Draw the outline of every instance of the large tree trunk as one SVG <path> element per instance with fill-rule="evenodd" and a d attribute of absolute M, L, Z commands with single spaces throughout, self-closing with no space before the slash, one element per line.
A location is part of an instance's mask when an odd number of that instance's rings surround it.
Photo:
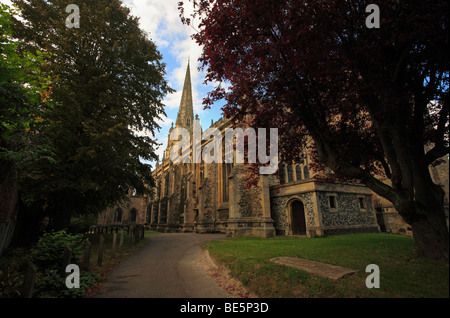
<path fill-rule="evenodd" d="M 406 223 L 412 227 L 415 244 L 415 253 L 417 257 L 427 257 L 435 259 L 448 259 L 449 253 L 449 234 L 443 206 L 444 190 L 439 186 L 434 184 L 428 170 L 428 165 L 424 164 L 423 158 L 414 158 L 412 154 L 398 166 L 397 178 L 391 178 L 392 186 L 387 185 L 368 172 L 358 167 L 354 167 L 341 160 L 332 147 L 317 134 L 312 134 L 317 148 L 320 160 L 325 163 L 338 174 L 345 176 L 362 180 L 371 190 L 390 201 Z"/>
<path fill-rule="evenodd" d="M 445 223 L 432 217 L 426 217 L 410 223 L 414 237 L 415 253 L 416 257 L 426 257 L 434 259 L 444 259 L 448 260 L 449 252 L 449 239 L 447 227 Z"/>
<path fill-rule="evenodd" d="M 0 257 L 2 253 L 9 245 L 13 236 L 14 228 L 18 225 L 15 221 L 17 215 L 18 207 L 19 188 L 17 174 L 14 168 L 13 163 L 7 160 L 0 159 L 0 225 L 2 225 L 0 228 Z M 6 143 L 2 140 L 0 140 L 0 146 L 5 146 Z"/>
<path fill-rule="evenodd" d="M 415 248 L 415 253 L 417 257 L 427 257 L 435 259 L 448 259 L 449 253 L 449 234 L 443 204 L 444 191 L 438 186 L 434 184 L 430 184 L 427 186 L 420 186 L 415 188 L 415 196 L 414 201 L 407 205 L 402 205 L 396 208 L 406 223 L 410 225 L 413 232 Z"/>
<path fill-rule="evenodd" d="M 12 244 L 15 246 L 29 246 L 37 241 L 39 237 L 45 229 L 46 223 L 45 215 L 32 210 L 26 207 L 22 200 L 19 200 L 19 209 L 16 228 Z"/>

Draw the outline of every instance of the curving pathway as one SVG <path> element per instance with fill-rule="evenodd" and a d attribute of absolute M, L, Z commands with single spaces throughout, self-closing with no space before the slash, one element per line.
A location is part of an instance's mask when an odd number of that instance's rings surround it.
<path fill-rule="evenodd" d="M 102 289 L 92 297 L 99 298 L 226 298 L 230 297 L 205 271 L 200 264 L 200 258 L 201 244 L 213 240 L 223 240 L 226 236 L 222 234 L 165 233 L 151 236 L 147 244 L 125 260 L 117 267 L 109 273 L 107 278 L 102 284 Z"/>

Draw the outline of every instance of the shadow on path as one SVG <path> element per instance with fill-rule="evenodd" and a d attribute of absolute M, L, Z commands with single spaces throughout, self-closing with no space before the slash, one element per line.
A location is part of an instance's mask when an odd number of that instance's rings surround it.
<path fill-rule="evenodd" d="M 216 281 L 209 276 L 200 264 L 200 257 L 201 245 L 209 241 L 225 239 L 225 235 L 221 234 L 166 233 L 149 236 L 149 240 L 144 246 L 109 273 L 105 281 L 103 281 L 101 290 L 91 297 L 96 298 L 227 298 L 231 296 L 217 285 Z"/>

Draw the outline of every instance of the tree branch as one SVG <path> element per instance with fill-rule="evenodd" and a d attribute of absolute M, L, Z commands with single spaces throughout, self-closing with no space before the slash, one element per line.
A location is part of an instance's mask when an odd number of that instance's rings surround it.
<path fill-rule="evenodd" d="M 349 163 L 342 160 L 342 159 L 326 140 L 325 140 L 316 132 L 311 132 L 311 134 L 317 149 L 320 161 L 325 163 L 329 167 L 336 173 L 346 177 L 360 180 L 372 190 L 376 193 L 394 203 L 397 199 L 397 195 L 394 189 L 381 181 L 372 175 L 368 171 L 363 169 L 360 167 L 353 166 Z"/>

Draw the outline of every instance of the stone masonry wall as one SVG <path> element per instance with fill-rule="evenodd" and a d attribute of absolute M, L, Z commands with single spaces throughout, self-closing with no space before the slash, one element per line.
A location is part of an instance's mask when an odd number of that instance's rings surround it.
<path fill-rule="evenodd" d="M 277 235 L 286 235 L 288 230 L 288 201 L 295 199 L 301 199 L 304 204 L 305 214 L 305 218 L 307 226 L 315 224 L 314 205 L 312 197 L 314 193 L 308 192 L 307 193 L 303 193 L 286 196 L 278 197 L 271 197 L 271 216 L 275 223 L 274 225 L 277 233 Z"/>
<path fill-rule="evenodd" d="M 336 195 L 338 211 L 330 211 L 328 204 L 328 198 L 327 193 L 319 192 L 318 197 L 319 210 L 322 215 L 322 226 L 336 226 L 369 225 L 376 223 L 372 204 L 370 203 L 371 198 L 367 195 L 364 199 L 365 201 L 366 211 L 361 211 L 359 205 L 359 199 L 355 194 L 339 193 Z"/>
<path fill-rule="evenodd" d="M 236 191 L 240 193 L 240 197 L 237 203 L 239 208 L 239 215 L 241 218 L 256 217 L 263 217 L 261 198 L 260 198 L 262 190 L 258 185 L 248 188 L 246 186 L 246 172 L 244 167 L 240 166 L 235 166 L 233 171 L 237 189 L 230 189 L 230 191 Z"/>

